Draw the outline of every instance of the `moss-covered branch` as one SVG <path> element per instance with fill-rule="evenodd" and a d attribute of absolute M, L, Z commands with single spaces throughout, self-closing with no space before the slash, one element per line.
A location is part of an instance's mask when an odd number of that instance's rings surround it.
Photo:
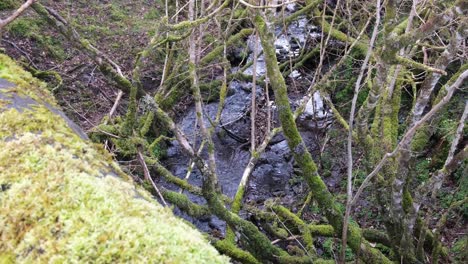
<path fill-rule="evenodd" d="M 293 114 L 290 105 L 285 82 L 279 70 L 274 45 L 274 36 L 261 16 L 257 14 L 255 18 L 255 25 L 259 33 L 262 45 L 264 49 L 265 59 L 267 66 L 267 73 L 275 94 L 275 100 L 277 104 L 279 117 L 282 127 L 290 149 L 296 161 L 303 172 L 303 176 L 314 194 L 314 198 L 335 230 L 341 231 L 342 225 L 342 215 L 332 195 L 318 174 L 317 167 L 305 145 L 295 123 Z M 359 228 L 355 226 L 350 226 L 349 235 L 349 246 L 356 252 L 362 252 L 362 259 L 369 263 L 382 262 L 387 263 L 391 263 L 381 252 L 371 247 L 366 243 L 360 243 L 364 240 Z"/>
<path fill-rule="evenodd" d="M 192 202 L 186 195 L 176 192 L 168 190 L 163 188 L 161 192 L 163 196 L 167 201 L 176 206 L 184 212 L 193 217 L 197 218 L 201 218 L 206 217 L 212 215 L 208 207 L 199 205 Z"/>
<path fill-rule="evenodd" d="M 37 2 L 31 5 L 33 9 L 52 26 L 58 30 L 64 36 L 78 49 L 84 52 L 96 63 L 103 74 L 118 85 L 121 90 L 126 93 L 130 93 L 133 85 L 129 80 L 124 77 L 119 66 L 115 63 L 106 55 L 92 45 L 89 40 L 81 37 L 76 30 L 73 29 L 58 13 L 51 9 L 45 7 Z M 139 88 L 137 91 L 137 96 L 139 97 L 143 96 L 143 91 Z"/>
<path fill-rule="evenodd" d="M 222 54 L 224 50 L 224 47 L 225 46 L 221 45 L 215 48 L 202 58 L 199 62 L 200 66 L 206 65 L 214 60 L 218 58 L 222 58 Z M 244 28 L 236 34 L 229 37 L 225 43 L 226 47 L 232 46 L 234 44 L 247 37 L 253 33 L 253 29 L 251 28 Z"/>
<path fill-rule="evenodd" d="M 166 25 L 167 28 L 173 31 L 182 30 L 192 29 L 206 22 L 212 18 L 219 13 L 230 4 L 231 0 L 225 0 L 220 6 L 211 13 L 201 18 L 190 20 L 183 21 L 177 24 L 173 25 Z"/>
<path fill-rule="evenodd" d="M 270 208 L 275 212 L 282 218 L 291 222 L 295 227 L 302 235 L 302 239 L 303 239 L 306 245 L 305 246 L 306 249 L 308 254 L 315 255 L 315 249 L 313 243 L 313 239 L 312 234 L 309 230 L 309 228 L 304 222 L 304 221 L 284 207 L 279 205 L 274 205 Z"/>
<path fill-rule="evenodd" d="M 303 7 L 289 16 L 284 19 L 285 20 L 280 19 L 275 23 L 280 24 L 284 24 L 288 25 L 289 24 L 295 20 L 300 16 L 305 15 L 307 15 L 320 4 L 323 2 L 320 0 L 307 0 L 306 2 L 306 6 Z"/>
<path fill-rule="evenodd" d="M 262 263 L 260 262 L 248 252 L 242 250 L 237 247 L 233 244 L 224 240 L 218 240 L 214 241 L 213 246 L 220 252 L 226 255 L 231 257 L 233 259 L 242 263 L 251 264 L 258 264 Z"/>

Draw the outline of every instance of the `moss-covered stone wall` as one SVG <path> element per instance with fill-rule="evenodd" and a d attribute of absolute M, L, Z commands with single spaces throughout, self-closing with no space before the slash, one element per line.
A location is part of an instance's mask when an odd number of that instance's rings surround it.
<path fill-rule="evenodd" d="M 99 263 L 129 262 L 136 263 L 228 263 L 227 257 L 221 256 L 203 237 L 200 233 L 173 215 L 171 211 L 155 202 L 147 192 L 134 185 L 130 177 L 123 173 L 105 150 L 89 141 L 84 133 L 60 111 L 53 97 L 47 91 L 45 85 L 20 68 L 7 56 L 0 54 L 0 263 L 86 262 Z"/>

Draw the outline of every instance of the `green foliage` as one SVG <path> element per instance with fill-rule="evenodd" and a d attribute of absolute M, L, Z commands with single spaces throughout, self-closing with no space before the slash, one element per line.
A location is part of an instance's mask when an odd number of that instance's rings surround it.
<path fill-rule="evenodd" d="M 377 243 L 376 246 L 377 249 L 386 255 L 389 255 L 389 257 L 392 253 L 391 248 L 388 247 L 379 243 Z"/>
<path fill-rule="evenodd" d="M 126 10 L 121 7 L 120 7 L 117 5 L 111 5 L 110 8 L 110 19 L 113 21 L 121 21 L 128 17 Z"/>
<path fill-rule="evenodd" d="M 327 238 L 322 245 L 324 252 L 323 257 L 326 258 L 335 258 L 341 251 L 341 243 L 336 243 L 334 238 Z M 353 261 L 354 259 L 354 255 L 352 251 L 349 247 L 347 247 L 345 253 L 345 260 L 348 261 Z"/>
<path fill-rule="evenodd" d="M 355 170 L 354 174 L 354 185 L 356 186 L 360 186 L 363 182 L 367 175 L 367 172 L 364 170 L 359 168 Z"/>
<path fill-rule="evenodd" d="M 155 145 L 152 149 L 150 149 L 152 156 L 153 157 L 159 159 L 160 159 L 166 155 L 166 150 L 163 145 L 165 144 L 163 142 L 159 142 L 161 143 Z"/>
<path fill-rule="evenodd" d="M 325 179 L 326 178 L 331 176 L 331 169 L 333 162 L 333 156 L 327 151 L 326 151 L 320 156 L 320 160 L 322 168 L 322 175 Z"/>
<path fill-rule="evenodd" d="M 466 263 L 468 260 L 468 236 L 466 235 L 464 236 L 454 244 L 451 250 L 453 252 L 455 261 L 457 261 L 457 263 Z"/>
<path fill-rule="evenodd" d="M 357 213 L 356 211 L 356 216 L 359 217 L 365 217 L 369 219 L 372 219 L 378 216 L 371 210 L 372 209 L 366 207 L 362 207 Z"/>
<path fill-rule="evenodd" d="M 435 136 L 438 138 L 443 138 L 447 142 L 451 143 L 454 138 L 459 123 L 459 119 L 463 112 L 465 105 L 465 97 L 462 93 L 460 96 L 456 96 L 451 100 L 453 100 L 451 106 L 446 108 L 442 111 L 437 119 L 437 125 L 435 131 Z"/>
<path fill-rule="evenodd" d="M 56 37 L 50 36 L 44 36 L 37 38 L 37 40 L 41 46 L 47 50 L 50 54 L 53 57 L 61 61 L 65 59 L 66 59 L 67 55 L 61 44 L 61 40 L 57 39 Z"/>
<path fill-rule="evenodd" d="M 152 8 L 144 15 L 144 19 L 147 20 L 152 20 L 159 19 L 161 17 L 161 13 L 159 9 L 153 8 Z"/>
<path fill-rule="evenodd" d="M 416 180 L 417 178 L 418 182 L 424 182 L 428 180 L 430 176 L 430 171 L 431 159 L 429 158 L 425 158 L 416 163 L 415 170 L 416 176 Z"/>
<path fill-rule="evenodd" d="M 458 187 L 456 191 L 450 190 L 443 190 L 440 194 L 440 198 L 441 206 L 446 209 L 448 208 L 455 202 L 465 199 L 465 197 L 468 197 L 468 177 L 466 177 L 468 170 L 468 161 L 465 160 L 457 170 L 454 174 L 455 181 Z M 463 204 L 460 209 L 462 214 L 466 219 L 468 216 L 468 204 Z"/>
<path fill-rule="evenodd" d="M 0 3 L 0 11 L 9 9 L 13 9 L 17 7 L 18 7 L 18 2 L 14 0 L 2 0 Z"/>
<path fill-rule="evenodd" d="M 288 181 L 290 185 L 294 185 L 303 183 L 303 179 L 302 176 L 295 173 L 289 180 L 290 181 Z"/>
<path fill-rule="evenodd" d="M 459 190 L 456 194 L 456 200 L 460 200 L 465 198 L 463 197 L 468 197 L 468 176 L 467 178 L 468 172 L 468 162 L 466 159 L 454 174 L 454 178 L 455 178 L 459 186 Z M 465 218 L 468 218 L 468 204 L 464 203 L 461 207 L 462 212 Z"/>
<path fill-rule="evenodd" d="M 319 214 L 321 211 L 319 207 L 314 203 L 310 205 L 310 211 L 315 214 Z"/>
<path fill-rule="evenodd" d="M 345 195 L 337 195 L 337 199 L 341 199 L 339 198 L 341 197 L 343 201 L 342 203 L 340 202 L 336 202 L 336 205 L 338 209 L 342 212 L 344 212 L 346 208 L 345 203 L 346 199 L 345 201 Z"/>
<path fill-rule="evenodd" d="M 438 128 L 437 126 L 436 134 L 440 137 L 445 137 L 448 142 L 450 142 L 452 141 L 454 137 L 454 132 L 456 131 L 458 124 L 458 122 L 459 121 L 448 118 L 444 118 L 439 124 Z"/>

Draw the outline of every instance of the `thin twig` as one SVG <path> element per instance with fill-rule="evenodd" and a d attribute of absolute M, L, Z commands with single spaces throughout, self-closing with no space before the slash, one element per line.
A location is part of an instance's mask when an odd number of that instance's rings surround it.
<path fill-rule="evenodd" d="M 120 90 L 119 89 L 117 96 L 113 105 L 110 111 L 108 117 L 109 115 L 109 120 L 113 118 L 112 117 L 116 110 L 118 106 L 123 95 L 123 92 Z"/>
<path fill-rule="evenodd" d="M 168 206 L 160 191 L 156 185 L 151 177 L 149 170 L 146 163 L 144 159 L 144 157 L 140 150 L 139 149 L 137 155 L 138 160 L 143 168 L 145 179 L 150 182 L 160 198 L 162 202 L 166 207 Z"/>
<path fill-rule="evenodd" d="M 381 4 L 380 0 L 377 0 L 376 7 L 376 20 L 366 56 L 361 67 L 360 72 L 356 81 L 355 85 L 354 92 L 348 125 L 349 127 L 348 131 L 347 152 L 347 202 L 346 207 L 345 216 L 343 220 L 342 241 L 342 247 L 339 261 L 344 264 L 345 258 L 347 238 L 348 227 L 351 210 L 351 204 L 353 193 L 352 179 L 353 169 L 352 147 L 353 135 L 353 128 L 354 118 L 357 102 L 359 92 L 364 74 L 367 68 L 378 33 L 378 30 L 381 16 L 380 15 Z"/>
<path fill-rule="evenodd" d="M 253 154 L 255 150 L 255 135 L 256 129 L 255 125 L 256 121 L 256 88 L 257 68 L 257 64 L 258 46 L 259 42 L 258 41 L 258 34 L 256 31 L 254 45 L 255 45 L 254 49 L 253 62 L 253 75 L 252 80 L 251 101 L 251 111 L 250 115 L 251 119 L 251 152 L 253 156 Z"/>
<path fill-rule="evenodd" d="M 33 61 L 30 57 L 28 53 L 20 48 L 15 43 L 5 39 L 2 39 L 0 40 L 9 44 L 19 51 L 20 52 L 27 58 L 30 63 L 35 69 L 39 69 L 39 68 Z"/>

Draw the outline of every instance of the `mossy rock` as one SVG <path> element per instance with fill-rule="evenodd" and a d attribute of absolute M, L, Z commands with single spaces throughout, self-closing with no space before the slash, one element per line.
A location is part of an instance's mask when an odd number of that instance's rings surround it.
<path fill-rule="evenodd" d="M 104 149 L 90 142 L 80 128 L 67 119 L 57 106 L 54 99 L 45 89 L 45 85 L 20 68 L 7 56 L 0 54 L 0 263 L 55 263 L 70 262 L 113 263 L 117 262 L 190 263 L 228 263 L 228 258 L 220 255 L 203 237 L 199 232 L 174 216 L 170 210 L 161 206 L 144 190 L 134 185 L 130 177 L 124 174 Z"/>

